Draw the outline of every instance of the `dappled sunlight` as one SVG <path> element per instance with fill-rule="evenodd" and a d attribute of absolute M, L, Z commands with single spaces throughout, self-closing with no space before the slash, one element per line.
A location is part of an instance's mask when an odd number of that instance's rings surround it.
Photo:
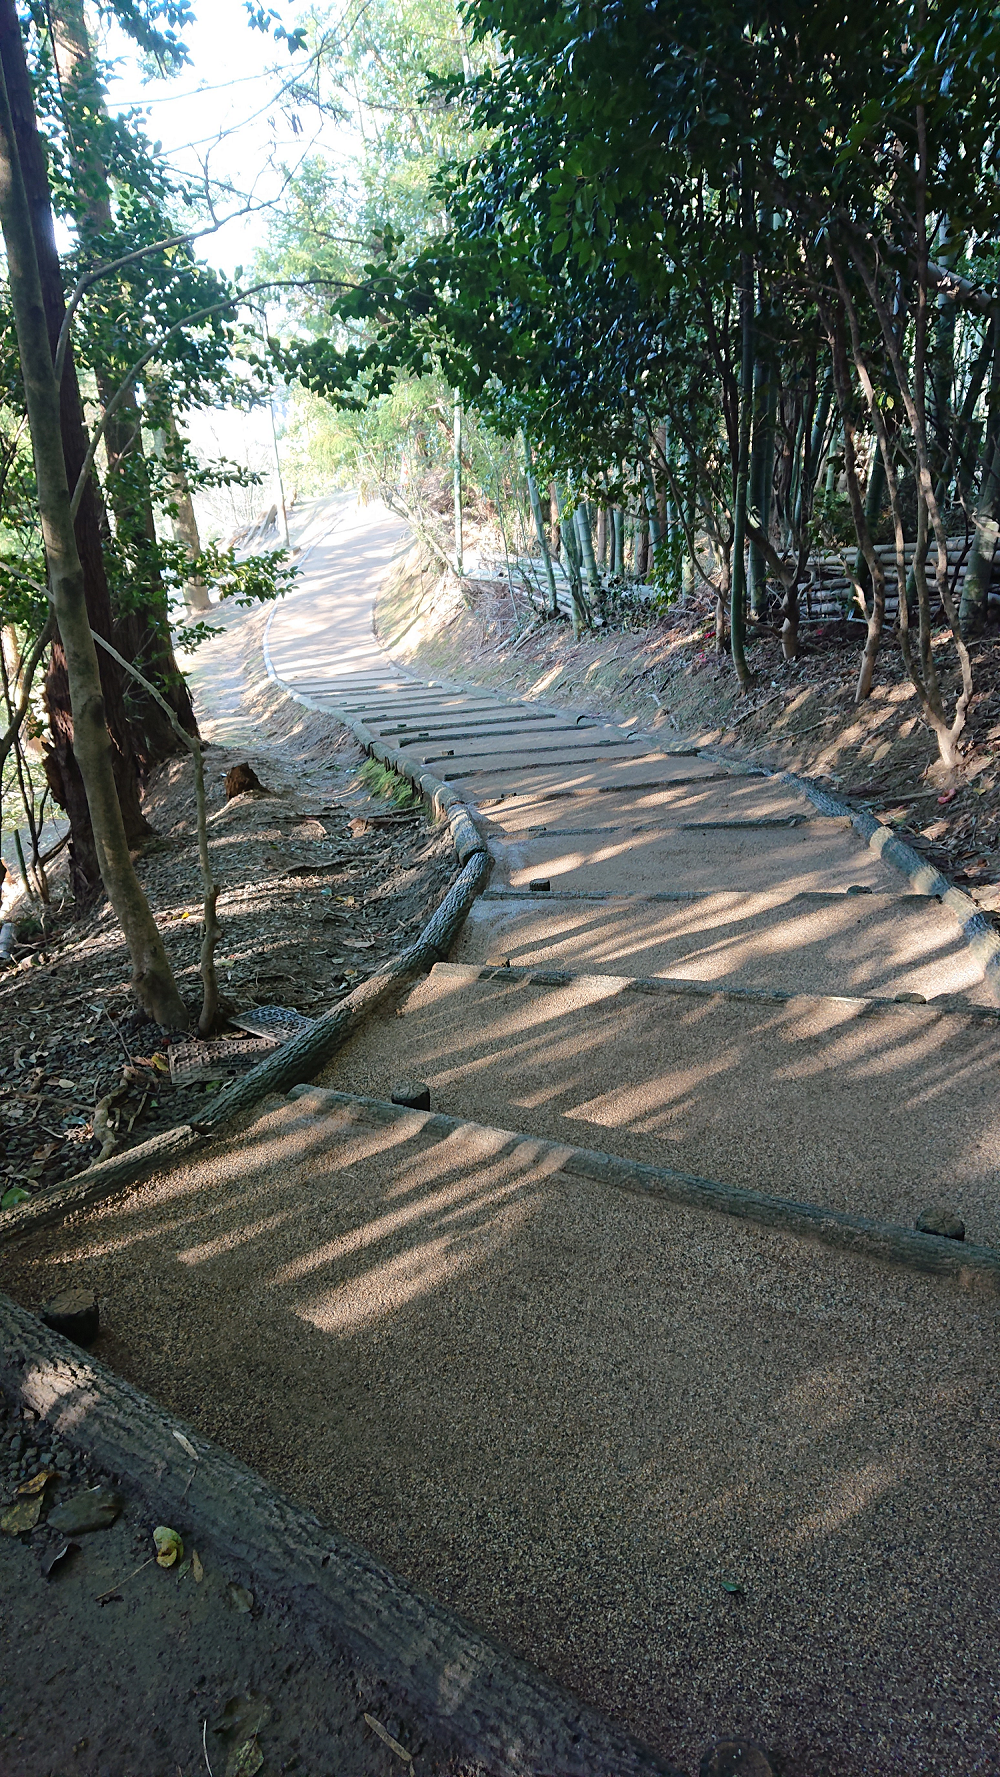
<path fill-rule="evenodd" d="M 1000 1170 L 1000 1118 L 994 1089 L 1000 1034 L 995 1023 L 918 1005 L 868 1008 L 863 1000 L 814 994 L 773 1001 L 718 992 L 633 991 L 629 977 L 595 974 L 552 984 L 461 965 L 441 965 L 404 1002 L 399 1016 L 359 1034 L 332 1063 L 323 1082 L 340 1090 L 387 1094 L 390 1079 L 404 1073 L 427 1080 L 435 1110 L 616 1154 L 783 1196 L 909 1224 L 946 1184 L 976 1241 L 1000 1240 L 1000 1206 L 994 1184 Z M 951 1134 L 957 1117 L 969 1137 L 957 1148 Z"/>
<path fill-rule="evenodd" d="M 620 1086 L 589 1099 L 584 1099 L 565 1113 L 569 1118 L 585 1120 L 611 1128 L 631 1127 L 654 1134 L 667 1134 L 671 1125 L 680 1114 L 690 1117 L 696 1112 L 700 1094 L 719 1076 L 732 1070 L 738 1063 L 738 1054 L 731 1049 L 719 1053 L 697 1067 L 681 1067 L 659 1074 L 654 1080 Z"/>
<path fill-rule="evenodd" d="M 857 995 L 918 992 L 928 999 L 978 989 L 982 973 L 951 914 L 930 897 L 886 904 L 881 898 L 805 893 L 789 895 L 780 886 L 750 894 L 710 893 L 672 902 L 635 897 L 603 901 L 484 900 L 476 904 L 457 950 L 458 959 L 501 951 L 514 965 L 557 964 L 582 972 L 644 973 L 745 986 Z M 571 859 L 562 856 L 545 865 L 551 879 L 560 880 Z M 526 863 L 518 874 L 523 877 L 539 866 Z"/>
<path fill-rule="evenodd" d="M 886 1494 L 900 1485 L 908 1466 L 900 1453 L 891 1459 L 870 1461 L 829 1478 L 824 1489 L 825 1497 L 814 1511 L 804 1516 L 796 1530 L 793 1541 L 800 1547 L 821 1537 L 830 1536 L 845 1529 L 854 1521 L 869 1514 L 873 1506 Z"/>

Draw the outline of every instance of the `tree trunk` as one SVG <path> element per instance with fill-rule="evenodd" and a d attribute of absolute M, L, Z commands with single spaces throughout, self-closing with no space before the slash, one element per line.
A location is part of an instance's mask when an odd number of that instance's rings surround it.
<path fill-rule="evenodd" d="M 145 1010 L 164 1027 L 186 1027 L 188 1015 L 177 990 L 160 937 L 132 865 L 114 775 L 98 661 L 87 609 L 84 576 L 74 530 L 63 447 L 60 405 L 28 201 L 20 167 L 5 78 L 0 69 L 0 216 L 8 265 L 8 274 L 35 466 L 39 508 L 52 599 L 64 647 L 71 694 L 76 758 L 84 781 L 101 876 L 128 945 L 133 965 L 133 986 Z"/>
<path fill-rule="evenodd" d="M 753 325 L 753 277 L 750 256 L 744 252 L 742 256 L 740 301 L 741 323 L 741 350 L 740 400 L 737 461 L 735 467 L 734 529 L 732 563 L 730 630 L 732 659 L 740 685 L 746 690 L 751 680 L 745 657 L 746 571 L 746 546 L 753 391 L 754 332 Z M 752 210 L 745 203 L 746 227 Z"/>
<path fill-rule="evenodd" d="M 32 235 L 50 350 L 54 354 L 65 311 L 61 269 L 56 248 L 45 159 L 38 130 L 18 19 L 12 0 L 0 0 L 0 57 Z M 74 749 L 74 730 L 66 655 L 61 637 L 54 642 L 44 685 L 53 746 L 46 754 L 45 769 L 52 793 L 69 817 L 71 882 L 76 898 L 84 903 L 99 890 L 101 875 L 83 780 Z M 125 708 L 122 674 L 115 661 L 105 658 L 99 668 L 116 785 L 127 837 L 135 845 L 151 831 L 141 809 L 139 785 Z M 92 476 L 84 491 L 75 522 L 77 549 L 83 571 L 89 621 L 96 631 L 110 640 L 113 624 L 102 546 L 103 517 Z M 59 396 L 65 473 L 74 486 L 87 453 L 87 438 L 72 348 L 68 350 Z"/>
<path fill-rule="evenodd" d="M 137 662 L 141 673 L 158 687 L 186 732 L 198 733 L 191 696 L 174 657 L 166 595 L 160 574 L 151 491 L 142 438 L 142 414 L 134 389 L 130 387 L 106 426 L 105 443 L 108 460 L 108 490 L 118 538 L 132 566 L 130 608 L 118 610 L 114 641 L 126 658 Z M 110 235 L 114 227 L 107 172 L 92 132 L 81 137 L 79 114 L 105 115 L 103 90 L 95 72 L 82 0 L 50 0 L 49 11 L 63 97 L 77 104 L 66 109 L 76 196 L 74 216 L 83 246 L 96 259 L 101 258 L 101 237 Z M 136 757 L 143 774 L 179 750 L 179 742 L 161 707 L 144 691 L 132 685 L 125 692 Z M 99 363 L 94 367 L 99 396 L 105 408 L 118 392 L 117 375 Z"/>
<path fill-rule="evenodd" d="M 532 471 L 531 450 L 526 433 L 522 433 L 529 497 L 538 540 L 545 569 L 548 587 L 551 616 L 558 616 L 558 598 L 556 582 L 546 536 L 542 507 L 537 485 Z"/>
<path fill-rule="evenodd" d="M 986 626 L 987 603 L 992 577 L 993 560 L 1000 530 L 1000 444 L 998 443 L 984 477 L 974 516 L 975 532 L 959 606 L 959 621 L 963 635 L 970 637 L 981 634 Z"/>
<path fill-rule="evenodd" d="M 582 503 L 575 509 L 574 520 L 579 544 L 583 576 L 585 581 L 589 600 L 595 603 L 600 593 L 601 585 L 594 552 L 589 510 L 586 503 Z"/>
<path fill-rule="evenodd" d="M 453 508 L 454 532 L 455 570 L 460 580 L 463 574 L 463 523 L 462 500 L 462 408 L 459 390 L 454 390 L 453 395 Z"/>
<path fill-rule="evenodd" d="M 183 442 L 172 410 L 168 409 L 163 429 L 156 434 L 158 453 L 163 460 L 170 488 L 173 507 L 172 528 L 175 541 L 181 544 L 192 562 L 196 561 L 201 552 L 201 542 L 188 479 L 183 464 Z M 193 577 L 185 583 L 184 594 L 185 604 L 189 613 L 198 616 L 210 610 L 211 604 L 207 588 L 200 579 Z"/>
<path fill-rule="evenodd" d="M 770 500 L 773 471 L 776 386 L 766 364 L 758 357 L 754 366 L 754 417 L 750 475 L 750 501 L 760 530 L 767 536 L 770 526 Z M 751 540 L 749 554 L 749 579 L 750 605 L 757 619 L 763 616 L 766 604 L 766 562 L 759 545 Z"/>

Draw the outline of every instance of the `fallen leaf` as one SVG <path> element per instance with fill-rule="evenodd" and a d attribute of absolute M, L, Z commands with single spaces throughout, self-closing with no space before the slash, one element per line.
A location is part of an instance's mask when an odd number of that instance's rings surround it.
<path fill-rule="evenodd" d="M 737 1581 L 724 1579 L 720 1582 L 723 1590 L 732 1595 L 742 1595 L 744 1591 L 742 1584 Z"/>
<path fill-rule="evenodd" d="M 73 1541 L 68 1541 L 59 1545 L 45 1556 L 40 1564 L 44 1577 L 49 1578 L 56 1569 L 74 1553 L 79 1551 L 80 1545 Z"/>
<path fill-rule="evenodd" d="M 204 1570 L 203 1565 L 196 1551 L 192 1551 L 191 1560 L 193 1580 L 197 1583 L 201 1583 L 204 1577 Z"/>
<path fill-rule="evenodd" d="M 197 1452 L 188 1438 L 181 1431 L 174 1430 L 172 1435 L 186 1453 L 195 1461 L 200 1460 Z"/>
<path fill-rule="evenodd" d="M 229 1588 L 229 1595 L 234 1608 L 241 1614 L 250 1614 L 253 1608 L 254 1596 L 248 1589 L 231 1582 Z"/>
<path fill-rule="evenodd" d="M 18 1535 L 33 1529 L 37 1523 L 41 1512 L 42 1504 L 41 1494 L 37 1494 L 33 1497 L 22 1500 L 10 1507 L 0 1520 L 0 1530 L 10 1535 Z"/>
<path fill-rule="evenodd" d="M 49 1479 L 55 1477 L 57 1471 L 52 1469 L 43 1469 L 17 1487 L 17 1494 L 30 1496 L 42 1492 Z"/>
<path fill-rule="evenodd" d="M 167 1057 L 161 1054 L 154 1054 L 150 1061 L 150 1066 L 156 1071 L 165 1075 L 169 1074 L 170 1069 Z"/>
<path fill-rule="evenodd" d="M 192 1564 L 190 1556 L 187 1556 L 179 1565 L 176 1570 L 176 1578 L 179 1583 L 191 1570 Z"/>
<path fill-rule="evenodd" d="M 256 1735 L 248 1740 L 233 1748 L 228 1757 L 225 1769 L 225 1777 L 252 1777 L 262 1768 L 263 1758 Z"/>
<path fill-rule="evenodd" d="M 67 1091 L 76 1091 L 76 1082 L 66 1078 L 61 1078 L 56 1081 L 57 1088 Z"/>
<path fill-rule="evenodd" d="M 153 1539 L 157 1551 L 156 1563 L 165 1569 L 173 1566 L 183 1554 L 183 1545 L 181 1537 L 174 1529 L 160 1525 L 153 1530 Z"/>
<path fill-rule="evenodd" d="M 356 950 L 366 950 L 374 948 L 375 944 L 374 940 L 356 940 L 342 937 L 341 942 L 345 948 Z"/>
<path fill-rule="evenodd" d="M 364 1720 L 378 1736 L 400 1759 L 409 1764 L 413 1764 L 413 1755 L 396 1740 L 389 1733 L 371 1714 L 365 1713 Z"/>
<path fill-rule="evenodd" d="M 271 1718 L 273 1710 L 267 1696 L 251 1691 L 228 1698 L 222 1710 L 211 1723 L 213 1733 L 223 1736 L 232 1735 L 237 1743 L 256 1738 L 262 1728 Z"/>
<path fill-rule="evenodd" d="M 13 1186 L 5 1191 L 0 1198 L 0 1209 L 7 1209 L 12 1208 L 29 1199 L 30 1195 L 28 1190 L 20 1186 Z"/>

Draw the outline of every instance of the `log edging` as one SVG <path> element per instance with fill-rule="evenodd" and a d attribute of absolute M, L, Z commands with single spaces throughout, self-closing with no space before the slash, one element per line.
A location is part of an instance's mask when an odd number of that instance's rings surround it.
<path fill-rule="evenodd" d="M 490 1130 L 502 1134 L 509 1145 L 528 1144 L 534 1153 L 554 1156 L 556 1172 L 734 1218 L 832 1246 L 856 1255 L 951 1280 L 979 1295 L 1000 1296 L 1000 1249 L 927 1234 L 870 1218 L 726 1184 L 670 1168 L 661 1167 L 518 1132 Z M 486 1126 L 442 1113 L 415 1111 L 383 1101 L 306 1085 L 295 1089 L 289 1096 L 314 1100 L 318 1111 L 344 1111 L 375 1125 L 405 1123 L 413 1134 L 425 1133 L 443 1138 L 462 1130 L 481 1133 Z"/>
<path fill-rule="evenodd" d="M 345 1655 L 394 1692 L 402 1710 L 427 1718 L 456 1742 L 465 1756 L 506 1777 L 683 1777 L 676 1768 L 474 1626 L 391 1572 L 386 1566 L 263 1481 L 261 1477 L 5 1296 L 0 1295 L 0 1392 L 37 1413 L 58 1441 L 85 1452 L 90 1462 L 124 1482 L 149 1511 L 151 1522 L 168 1523 L 241 1578 L 263 1603 L 294 1614 L 296 1630 L 323 1654 Z"/>
<path fill-rule="evenodd" d="M 802 791 L 821 812 L 847 818 L 875 854 L 906 878 L 914 892 L 938 899 L 957 919 L 965 941 L 983 972 L 984 981 L 996 1004 L 1000 1007 L 1000 935 L 974 901 L 869 811 L 857 809 L 808 778 L 791 772 L 768 773 Z"/>
<path fill-rule="evenodd" d="M 461 871 L 414 944 L 387 961 L 375 974 L 357 986 L 298 1038 L 281 1046 L 215 1098 L 203 1116 L 188 1125 L 178 1126 L 94 1166 L 34 1199 L 0 1213 L 0 1244 L 54 1223 L 150 1173 L 208 1137 L 270 1095 L 311 1079 L 381 1003 L 405 982 L 445 959 L 473 900 L 485 884 L 491 867 L 487 848 L 460 796 L 427 771 L 417 779 L 395 762 L 410 763 L 370 737 L 374 755 L 416 783 L 439 819 L 447 818 Z M 270 676 L 288 696 L 349 728 L 364 746 L 367 731 L 348 716 L 291 693 L 273 673 L 265 640 L 265 660 Z"/>

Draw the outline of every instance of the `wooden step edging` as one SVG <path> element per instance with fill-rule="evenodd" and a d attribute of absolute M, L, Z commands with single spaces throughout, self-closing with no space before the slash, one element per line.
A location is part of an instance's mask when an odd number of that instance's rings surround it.
<path fill-rule="evenodd" d="M 714 999 L 749 1005 L 787 1005 L 801 1010 L 824 1005 L 853 1009 L 860 1018 L 887 1012 L 922 1017 L 961 1016 L 996 1027 L 1000 1018 L 1000 1007 L 981 1006 L 951 994 L 932 1000 L 873 995 L 841 994 L 804 989 L 742 987 L 723 980 L 703 981 L 697 978 L 662 976 L 623 976 L 566 969 L 554 964 L 458 963 L 443 960 L 434 968 L 459 984 L 491 979 L 502 982 L 521 982 L 529 986 L 562 987 L 577 981 L 599 981 L 610 998 L 635 993 L 651 996 Z"/>
<path fill-rule="evenodd" d="M 274 614 L 272 609 L 264 634 L 262 646 L 265 666 L 269 678 L 284 695 L 312 712 L 331 717 L 348 729 L 361 747 L 370 755 L 408 781 L 425 796 L 437 818 L 449 821 L 457 855 L 463 865 L 477 853 L 485 853 L 485 843 L 478 831 L 465 803 L 456 791 L 430 771 L 418 771 L 416 761 L 410 759 L 400 749 L 388 747 L 347 709 L 335 703 L 320 703 L 315 699 L 298 692 L 279 676 L 274 667 L 268 644 L 269 631 Z"/>
<path fill-rule="evenodd" d="M 75 1448 L 141 1500 L 152 1523 L 169 1523 L 251 1588 L 256 1598 L 293 1617 L 296 1632 L 321 1656 L 345 1657 L 392 1690 L 401 1710 L 430 1720 L 456 1742 L 465 1758 L 514 1777 L 682 1777 L 674 1767 L 475 1627 L 412 1586 L 309 1512 L 268 1486 L 261 1477 L 8 1298 L 0 1294 L 0 1392 L 36 1413 L 59 1441 Z"/>
<path fill-rule="evenodd" d="M 425 1134 L 444 1138 L 461 1131 L 502 1136 L 506 1145 L 528 1144 L 534 1154 L 553 1156 L 556 1173 L 728 1216 L 838 1248 L 858 1256 L 949 1279 L 961 1287 L 984 1296 L 1000 1296 L 1000 1250 L 945 1238 L 833 1209 L 765 1194 L 652 1164 L 627 1160 L 599 1151 L 582 1149 L 520 1132 L 494 1129 L 442 1113 L 416 1111 L 378 1100 L 302 1084 L 288 1095 L 314 1105 L 318 1113 L 343 1112 L 346 1119 L 399 1128 L 401 1134 Z"/>
<path fill-rule="evenodd" d="M 789 772 L 769 774 L 802 791 L 822 813 L 847 818 L 872 851 L 906 878 L 914 892 L 936 898 L 956 917 L 966 943 L 982 970 L 984 980 L 996 1003 L 1000 1007 L 1000 934 L 974 901 L 869 811 L 855 808 L 808 778 Z"/>

